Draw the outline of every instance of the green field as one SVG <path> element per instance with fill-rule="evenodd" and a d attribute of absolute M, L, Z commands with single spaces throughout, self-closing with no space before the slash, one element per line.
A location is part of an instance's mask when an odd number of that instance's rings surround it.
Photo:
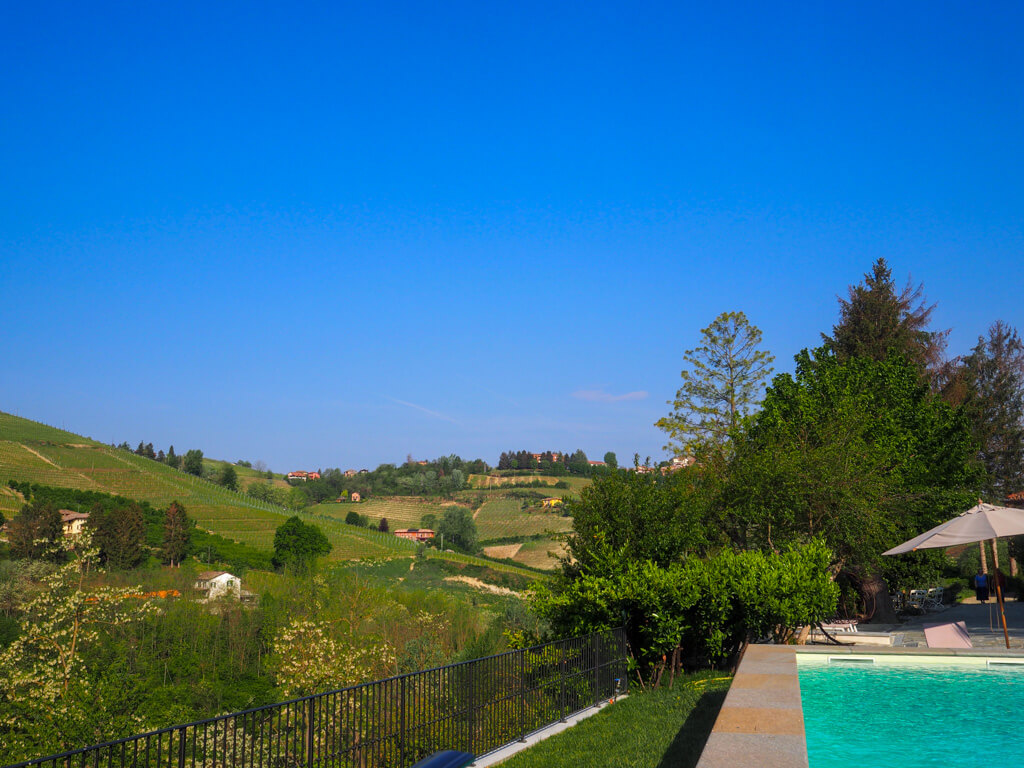
<path fill-rule="evenodd" d="M 343 520 L 352 511 L 364 515 L 377 524 L 383 517 L 388 520 L 389 530 L 421 527 L 421 520 L 424 514 L 434 514 L 439 520 L 450 504 L 404 497 L 398 498 L 373 498 L 357 503 L 322 503 L 309 508 L 312 513 Z"/>
<path fill-rule="evenodd" d="M 532 506 L 523 511 L 521 500 L 513 498 L 499 498 L 485 502 L 477 512 L 475 516 L 480 541 L 485 543 L 490 540 L 516 536 L 529 536 L 551 532 L 560 533 L 570 530 L 572 526 L 572 519 Z"/>

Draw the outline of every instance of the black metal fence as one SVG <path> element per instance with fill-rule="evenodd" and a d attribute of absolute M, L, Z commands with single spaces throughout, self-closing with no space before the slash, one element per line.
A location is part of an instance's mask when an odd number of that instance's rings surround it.
<path fill-rule="evenodd" d="M 627 690 L 625 631 L 621 628 L 414 673 L 155 731 L 7 767 L 44 766 L 48 768 L 403 768 L 436 751 L 449 748 L 482 755 Z"/>

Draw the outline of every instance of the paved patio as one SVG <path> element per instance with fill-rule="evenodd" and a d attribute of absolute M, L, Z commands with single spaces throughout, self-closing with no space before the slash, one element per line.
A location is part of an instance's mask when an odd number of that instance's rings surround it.
<path fill-rule="evenodd" d="M 972 598 L 962 603 L 953 605 L 942 611 L 907 617 L 906 621 L 899 624 L 861 624 L 859 629 L 872 632 L 888 632 L 892 634 L 895 647 L 927 647 L 923 630 L 924 625 L 964 621 L 974 648 L 1005 648 L 1005 644 L 998 605 L 994 599 L 983 605 Z M 1024 602 L 1010 600 L 1004 603 L 1011 649 L 1024 649 Z M 855 635 L 840 635 L 839 640 L 845 640 Z"/>

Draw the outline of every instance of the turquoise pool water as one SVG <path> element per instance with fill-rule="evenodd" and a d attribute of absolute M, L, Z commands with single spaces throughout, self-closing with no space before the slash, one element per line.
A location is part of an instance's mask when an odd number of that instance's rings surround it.
<path fill-rule="evenodd" d="M 810 768 L 933 768 L 991 768 L 1022 764 L 1024 755 L 1024 667 L 987 668 L 984 662 L 933 664 L 915 661 L 862 663 L 850 662 L 824 663 L 820 658 L 807 662 L 801 659 L 798 666 Z"/>

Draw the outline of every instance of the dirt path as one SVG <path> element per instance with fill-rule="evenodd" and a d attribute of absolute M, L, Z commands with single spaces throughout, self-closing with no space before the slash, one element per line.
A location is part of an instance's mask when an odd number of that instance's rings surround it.
<path fill-rule="evenodd" d="M 24 449 L 42 460 L 48 464 L 56 468 L 60 468 L 59 466 L 45 456 L 24 444 L 23 443 L 19 443 Z"/>
<path fill-rule="evenodd" d="M 510 589 L 486 583 L 476 578 L 465 576 L 450 576 L 443 579 L 447 582 L 458 582 L 463 583 L 481 590 L 490 592 L 494 594 L 510 596 L 520 596 L 518 593 Z"/>

